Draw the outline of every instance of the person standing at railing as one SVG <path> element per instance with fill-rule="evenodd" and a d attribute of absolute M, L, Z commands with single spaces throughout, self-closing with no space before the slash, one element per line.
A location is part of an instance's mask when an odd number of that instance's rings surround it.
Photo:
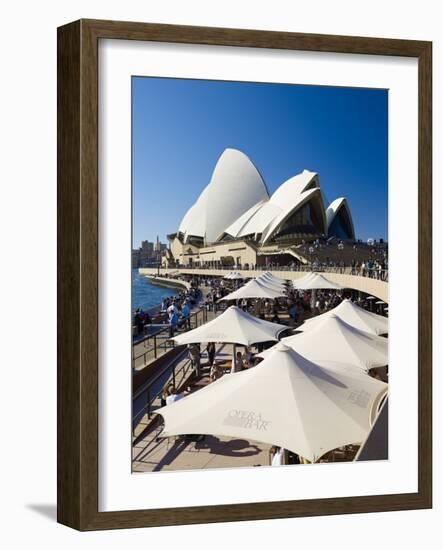
<path fill-rule="evenodd" d="M 177 310 L 172 310 L 169 314 L 169 332 L 170 338 L 172 338 L 177 328 L 178 319 L 178 315 L 176 311 Z"/>
<path fill-rule="evenodd" d="M 181 311 L 184 321 L 184 327 L 189 330 L 191 328 L 190 321 L 190 308 L 188 300 L 187 299 L 183 306 Z"/>
<path fill-rule="evenodd" d="M 208 357 L 208 363 L 210 367 L 212 367 L 214 363 L 216 349 L 215 347 L 215 343 L 213 342 L 208 342 L 206 349 Z"/>
<path fill-rule="evenodd" d="M 189 344 L 188 347 L 189 358 L 190 358 L 193 369 L 197 378 L 201 378 L 201 362 L 200 351 L 199 347 L 195 344 Z"/>

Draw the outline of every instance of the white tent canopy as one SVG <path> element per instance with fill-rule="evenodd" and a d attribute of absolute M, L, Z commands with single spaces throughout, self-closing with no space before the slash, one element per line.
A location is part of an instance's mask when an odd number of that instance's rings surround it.
<path fill-rule="evenodd" d="M 296 279 L 292 281 L 292 284 L 294 284 L 297 282 L 304 282 L 311 279 L 317 272 L 308 271 L 310 272 L 305 272 L 305 274 L 300 278 Z"/>
<path fill-rule="evenodd" d="M 242 438 L 280 446 L 298 454 L 313 462 L 329 451 L 346 444 L 357 444 L 363 442 L 368 434 L 379 403 L 388 385 L 371 377 L 333 371 L 319 366 L 307 360 L 285 345 L 279 343 L 265 361 L 250 369 L 226 376 L 198 391 L 156 411 L 163 416 L 165 423 L 163 435 L 167 437 L 188 433 Z"/>
<path fill-rule="evenodd" d="M 386 317 L 367 311 L 348 299 L 346 299 L 333 309 L 316 317 L 307 320 L 296 330 L 304 331 L 312 329 L 316 323 L 321 322 L 321 320 L 328 316 L 335 315 L 350 325 L 363 331 L 372 334 L 379 335 L 388 333 L 388 328 L 389 322 Z"/>
<path fill-rule="evenodd" d="M 258 298 L 263 298 L 274 299 L 285 296 L 284 290 L 275 290 L 254 279 L 253 279 L 241 287 L 237 290 L 220 299 L 219 301 L 223 301 L 243 299 Z"/>
<path fill-rule="evenodd" d="M 325 276 L 319 273 L 313 272 L 298 280 L 294 280 L 293 283 L 294 288 L 302 290 L 329 289 L 342 289 L 343 287 L 326 278 Z"/>
<path fill-rule="evenodd" d="M 268 272 L 264 272 L 260 277 L 263 277 L 272 281 L 276 283 L 283 284 L 287 283 L 286 282 L 286 280 L 279 277 L 274 276 L 271 272 L 267 271 Z"/>
<path fill-rule="evenodd" d="M 236 280 L 245 278 L 238 272 L 231 272 L 224 276 L 224 279 L 231 279 Z"/>
<path fill-rule="evenodd" d="M 304 332 L 282 339 L 282 343 L 290 347 L 305 358 L 335 370 L 344 368 L 347 370 L 350 365 L 362 372 L 366 372 L 372 368 L 388 365 L 388 340 L 380 336 L 376 336 L 362 331 L 350 325 L 335 315 L 325 316 L 325 317 Z M 271 353 L 272 348 L 258 355 L 264 358 Z"/>
<path fill-rule="evenodd" d="M 274 290 L 279 291 L 285 291 L 286 289 L 285 285 L 282 281 L 282 283 L 274 282 L 272 279 L 266 278 L 262 275 L 254 279 L 263 285 Z"/>
<path fill-rule="evenodd" d="M 260 342 L 277 341 L 280 333 L 288 328 L 287 326 L 274 323 L 259 319 L 245 312 L 236 306 L 232 306 L 219 316 L 205 324 L 192 330 L 172 338 L 179 345 L 206 342 L 220 342 L 238 344 L 248 346 Z"/>

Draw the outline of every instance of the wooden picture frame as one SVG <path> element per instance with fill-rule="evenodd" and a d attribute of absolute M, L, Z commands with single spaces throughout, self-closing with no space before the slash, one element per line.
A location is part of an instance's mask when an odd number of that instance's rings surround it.
<path fill-rule="evenodd" d="M 432 46 L 431 42 L 263 31 L 90 20 L 80 20 L 58 28 L 58 522 L 80 530 L 90 530 L 265 519 L 427 508 L 432 507 L 432 374 L 431 370 L 432 340 L 432 174 L 432 106 Z M 98 43 L 100 39 L 116 39 L 277 49 L 412 57 L 418 59 L 419 73 L 418 167 L 419 259 L 419 334 L 418 493 L 240 504 L 110 512 L 98 512 L 98 351 L 97 346 L 98 318 Z"/>

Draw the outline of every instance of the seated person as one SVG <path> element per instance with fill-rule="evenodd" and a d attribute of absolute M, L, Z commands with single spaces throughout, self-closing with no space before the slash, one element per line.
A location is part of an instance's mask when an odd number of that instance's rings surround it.
<path fill-rule="evenodd" d="M 280 323 L 280 319 L 277 313 L 278 312 L 275 312 L 273 318 L 272 316 L 271 322 L 279 324 Z"/>
<path fill-rule="evenodd" d="M 236 354 L 235 358 L 233 358 L 233 372 L 238 372 L 244 370 L 244 364 L 242 356 L 242 354 L 239 350 Z"/>
<path fill-rule="evenodd" d="M 210 370 L 210 381 L 212 382 L 218 379 L 224 374 L 224 371 L 223 366 L 217 363 L 213 363 Z"/>
<path fill-rule="evenodd" d="M 165 393 L 165 397 L 166 405 L 169 405 L 181 399 L 190 393 L 190 388 L 188 387 L 186 391 L 179 393 L 175 387 L 171 384 L 167 389 Z"/>
<path fill-rule="evenodd" d="M 253 365 L 253 355 L 249 347 L 246 347 L 243 356 L 243 369 L 248 368 Z"/>
<path fill-rule="evenodd" d="M 285 463 L 284 454 L 284 449 L 281 447 L 276 446 L 272 446 L 269 451 L 270 457 L 270 462 L 271 466 L 280 466 L 284 464 Z"/>

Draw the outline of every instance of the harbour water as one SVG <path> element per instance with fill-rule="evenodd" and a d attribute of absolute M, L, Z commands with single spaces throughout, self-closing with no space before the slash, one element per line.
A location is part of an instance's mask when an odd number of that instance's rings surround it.
<path fill-rule="evenodd" d="M 154 285 L 144 276 L 140 275 L 137 269 L 132 269 L 132 307 L 133 311 L 138 308 L 141 308 L 145 310 L 149 310 L 160 305 L 163 299 L 177 294 L 177 288 L 167 288 Z"/>

